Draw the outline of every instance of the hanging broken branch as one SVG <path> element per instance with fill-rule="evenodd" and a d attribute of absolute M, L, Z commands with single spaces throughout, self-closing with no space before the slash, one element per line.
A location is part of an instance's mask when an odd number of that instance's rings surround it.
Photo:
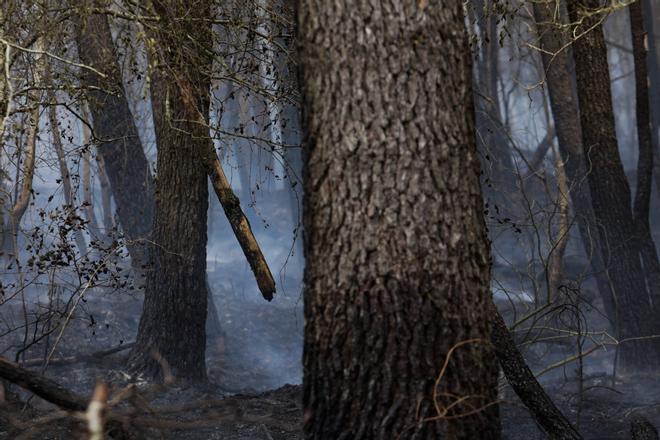
<path fill-rule="evenodd" d="M 275 282 L 264 256 L 253 233 L 249 222 L 240 205 L 240 201 L 233 191 L 226 176 L 216 153 L 211 139 L 204 143 L 204 150 L 201 155 L 216 194 L 223 208 L 227 218 L 255 276 L 259 288 L 264 298 L 268 301 L 272 300 L 276 290 Z M 203 127 L 207 126 L 205 119 L 194 104 L 192 88 L 188 81 L 177 75 L 176 79 L 181 92 L 182 99 L 191 117 Z"/>

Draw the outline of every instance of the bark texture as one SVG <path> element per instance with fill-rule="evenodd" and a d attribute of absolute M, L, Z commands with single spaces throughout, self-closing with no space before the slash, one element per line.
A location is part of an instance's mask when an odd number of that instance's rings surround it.
<path fill-rule="evenodd" d="M 183 77 L 193 86 L 195 105 L 203 115 L 208 115 L 210 84 L 206 67 L 212 65 L 198 44 L 211 41 L 210 28 L 199 24 L 211 15 L 208 6 L 195 1 L 180 0 L 173 2 L 154 2 L 154 7 L 163 23 L 151 36 L 155 41 L 154 48 L 150 56 L 152 85 L 151 92 L 155 127 L 158 146 L 155 220 L 153 232 L 152 269 L 147 274 L 144 306 L 135 346 L 131 353 L 130 361 L 133 369 L 149 376 L 159 375 L 160 369 L 154 351 L 166 361 L 175 377 L 198 382 L 206 379 L 205 356 L 206 335 L 205 324 L 207 310 L 206 261 L 208 193 L 207 174 L 202 158 L 203 144 L 208 141 L 208 127 L 199 125 L 187 109 L 176 78 Z"/>
<path fill-rule="evenodd" d="M 616 323 L 618 339 L 625 340 L 619 347 L 621 365 L 624 369 L 635 368 L 654 368 L 660 357 L 660 343 L 652 339 L 632 339 L 656 334 L 657 326 L 640 259 L 632 213 L 630 189 L 619 155 L 614 121 L 606 47 L 599 15 L 584 16 L 584 8 L 598 9 L 600 2 L 596 0 L 568 0 L 569 16 L 574 23 L 583 20 L 580 30 L 591 30 L 573 43 L 583 144 L 585 149 L 589 166 L 588 176 L 594 211 L 597 219 L 602 251 L 609 276 L 612 282 L 617 318 Z"/>
<path fill-rule="evenodd" d="M 476 439 L 499 439 L 499 424 L 495 390 L 497 369 L 489 339 L 489 255 L 479 183 L 479 167 L 474 130 L 470 56 L 461 2 L 352 2 L 344 0 L 301 0 L 298 17 L 303 73 L 305 140 L 304 215 L 306 261 L 304 371 L 305 438 L 313 439 Z"/>

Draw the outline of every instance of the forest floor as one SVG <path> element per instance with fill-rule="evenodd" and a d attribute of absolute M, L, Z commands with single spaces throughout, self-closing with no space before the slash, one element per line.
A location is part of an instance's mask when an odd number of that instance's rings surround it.
<path fill-rule="evenodd" d="M 116 353 L 96 362 L 49 367 L 45 374 L 80 395 L 90 396 L 97 380 L 110 384 L 110 399 L 123 392 L 128 396 L 111 409 L 130 423 L 130 431 L 136 439 L 178 439 L 287 440 L 302 439 L 302 389 L 300 385 L 303 323 L 301 306 L 295 295 L 276 305 L 218 291 L 216 297 L 224 334 L 209 340 L 207 349 L 208 385 L 195 387 L 181 385 L 155 386 L 125 374 L 126 351 Z M 628 439 L 632 415 L 643 415 L 659 428 L 660 424 L 660 377 L 650 376 L 627 377 L 618 374 L 615 381 L 611 381 L 611 353 L 600 349 L 588 358 L 581 383 L 577 379 L 576 364 L 570 363 L 543 376 L 542 383 L 550 395 L 574 424 L 577 420 L 584 439 Z M 77 320 L 73 321 L 55 358 L 88 353 L 130 342 L 137 325 L 139 300 L 130 297 L 120 300 L 102 295 L 85 303 Z M 83 439 L 83 424 L 44 401 L 12 386 L 9 391 L 19 393 L 22 403 L 0 405 L 0 439 Z M 545 439 L 528 412 L 502 379 L 501 392 L 502 438 L 510 440 Z M 525 352 L 534 372 L 571 354 L 572 346 L 539 345 Z M 38 358 L 43 355 L 43 349 L 36 346 L 25 358 Z M 132 383 L 136 385 L 131 394 L 125 393 Z"/>
<path fill-rule="evenodd" d="M 218 387 L 213 385 L 203 388 L 184 388 L 172 386 L 150 401 L 151 414 L 134 416 L 134 423 L 130 429 L 135 438 L 160 439 L 295 440 L 302 439 L 302 389 L 300 385 L 286 385 L 275 390 L 253 394 L 226 394 Z M 591 380 L 580 404 L 575 397 L 577 390 L 576 383 L 546 384 L 547 389 L 568 417 L 574 422 L 580 412 L 579 428 L 585 439 L 629 439 L 630 419 L 633 414 L 644 415 L 657 426 L 660 422 L 660 406 L 651 398 L 660 394 L 657 378 L 648 377 L 642 380 L 618 380 L 615 389 L 597 383 L 605 378 Z M 1 411 L 0 439 L 32 438 L 37 439 L 69 439 L 82 438 L 82 425 L 69 418 L 52 419 L 55 409 L 34 401 L 30 409 L 12 408 L 5 407 Z M 546 438 L 537 427 L 525 407 L 509 392 L 505 392 L 506 396 L 501 406 L 503 438 L 511 440 L 529 440 Z M 12 425 L 25 427 L 22 432 L 8 428 Z"/>

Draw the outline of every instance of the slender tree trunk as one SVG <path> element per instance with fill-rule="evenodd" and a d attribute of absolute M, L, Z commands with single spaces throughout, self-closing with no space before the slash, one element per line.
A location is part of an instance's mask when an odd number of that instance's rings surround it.
<path fill-rule="evenodd" d="M 32 187 L 34 174 L 36 154 L 36 146 L 39 127 L 40 99 L 37 93 L 31 94 L 33 108 L 28 117 L 28 134 L 25 149 L 23 153 L 25 156 L 23 164 L 23 177 L 17 197 L 11 209 L 8 221 L 10 222 L 5 228 L 5 230 L 11 231 L 10 235 L 11 243 L 5 243 L 5 250 L 8 251 L 13 258 L 18 258 L 19 253 L 18 244 L 18 235 L 22 218 L 26 211 L 32 196 Z M 20 186 L 17 180 L 15 185 Z"/>
<path fill-rule="evenodd" d="M 67 216 L 76 217 L 75 194 L 71 183 L 71 179 L 64 149 L 59 131 L 59 127 L 55 102 L 55 97 L 52 91 L 49 94 L 49 120 L 51 128 L 51 133 L 53 145 L 58 159 L 60 174 L 62 180 L 64 196 L 66 207 Z M 82 229 L 77 228 L 73 231 L 75 241 L 81 256 L 87 255 L 87 246 Z"/>
<path fill-rule="evenodd" d="M 140 271 L 148 262 L 145 241 L 149 239 L 153 220 L 154 203 L 152 178 L 150 174 L 149 167 L 128 103 L 122 82 L 115 49 L 107 20 L 104 15 L 90 15 L 78 18 L 76 33 L 79 55 L 82 62 L 105 74 L 105 78 L 86 70 L 81 71 L 83 84 L 88 88 L 87 97 L 92 118 L 93 134 L 98 144 L 98 156 L 102 159 L 116 205 L 118 217 L 124 234 L 127 239 L 127 246 L 132 259 L 133 266 Z"/>
<path fill-rule="evenodd" d="M 105 246 L 109 244 L 108 236 L 106 231 L 102 232 L 95 213 L 95 202 L 93 196 L 93 189 L 91 149 L 91 134 L 89 128 L 83 124 L 83 140 L 85 147 L 83 154 L 82 161 L 83 170 L 82 175 L 83 199 L 83 207 L 88 223 L 89 232 L 91 237 Z"/>
<path fill-rule="evenodd" d="M 582 439 L 582 437 L 559 410 L 539 383 L 533 373 L 527 365 L 521 353 L 518 349 L 502 317 L 493 304 L 491 315 L 491 338 L 501 367 L 509 383 L 523 403 L 527 407 L 538 424 L 551 439 L 556 440 Z"/>
<path fill-rule="evenodd" d="M 619 155 L 614 121 L 606 47 L 599 16 L 583 17 L 582 5 L 597 10 L 601 2 L 597 0 L 568 0 L 569 18 L 574 22 L 583 21 L 579 31 L 590 29 L 587 33 L 573 43 L 575 59 L 582 137 L 590 167 L 588 175 L 595 214 L 598 220 L 603 253 L 613 286 L 617 313 L 617 332 L 619 339 L 628 340 L 619 346 L 621 364 L 624 369 L 637 368 L 654 368 L 660 358 L 660 342 L 652 339 L 628 339 L 656 335 L 658 328 L 645 281 L 645 277 L 641 264 L 631 206 L 630 190 Z"/>
<path fill-rule="evenodd" d="M 629 5 L 631 35 L 635 68 L 636 106 L 636 116 L 639 151 L 637 174 L 637 182 L 635 194 L 633 214 L 635 222 L 644 271 L 647 277 L 647 281 L 655 306 L 660 306 L 660 265 L 655 244 L 653 240 L 649 223 L 651 193 L 652 189 L 654 155 L 652 141 L 652 128 L 650 115 L 649 80 L 647 65 L 648 57 L 642 5 L 640 0 Z"/>
<path fill-rule="evenodd" d="M 547 303 L 551 304 L 559 289 L 562 278 L 562 267 L 563 259 L 569 236 L 569 226 L 568 209 L 569 191 L 565 167 L 561 157 L 556 157 L 555 162 L 555 174 L 557 182 L 556 210 L 559 217 L 557 228 L 553 241 L 548 263 L 548 286 Z"/>
<path fill-rule="evenodd" d="M 461 2 L 352 2 L 344 0 L 301 0 L 298 18 L 301 46 L 306 137 L 304 221 L 306 235 L 304 379 L 305 437 L 309 439 L 366 439 L 405 438 L 497 439 L 500 432 L 496 402 L 496 365 L 489 339 L 489 255 L 479 183 L 479 167 L 474 130 L 470 56 Z"/>
<path fill-rule="evenodd" d="M 112 209 L 112 192 L 105 168 L 105 165 L 102 156 L 97 155 L 96 158 L 97 168 L 97 172 L 99 180 L 101 193 L 101 201 L 103 224 L 104 229 L 106 234 L 110 234 L 116 227 L 114 220 L 114 217 Z"/>
<path fill-rule="evenodd" d="M 130 361 L 132 368 L 149 376 L 159 375 L 160 366 L 151 352 L 156 351 L 169 365 L 176 377 L 193 381 L 206 380 L 205 355 L 206 338 L 205 325 L 207 311 L 206 258 L 208 194 L 207 174 L 202 155 L 203 147 L 208 141 L 208 125 L 200 125 L 188 109 L 180 88 L 177 79 L 184 78 L 194 87 L 192 99 L 200 113 L 208 119 L 210 81 L 208 72 L 211 62 L 197 44 L 212 41 L 211 28 L 201 25 L 202 20 L 211 16 L 209 5 L 189 0 L 178 0 L 173 2 L 155 1 L 154 7 L 164 26 L 151 34 L 156 44 L 151 53 L 152 103 L 158 148 L 156 190 L 156 204 L 152 251 L 153 269 L 147 273 L 145 301 L 135 346 L 131 352 Z"/>
<path fill-rule="evenodd" d="M 28 92 L 28 104 L 32 106 L 27 120 L 28 126 L 28 134 L 25 146 L 18 146 L 22 149 L 19 154 L 24 155 L 23 166 L 23 178 L 8 217 L 8 224 L 4 226 L 3 249 L 16 259 L 19 255 L 18 242 L 18 235 L 21 221 L 29 205 L 33 190 L 33 181 L 36 157 L 36 146 L 38 137 L 41 102 L 41 88 L 44 84 L 45 66 L 43 54 L 35 54 L 34 58 L 33 79 L 33 89 Z M 42 37 L 36 41 L 36 49 L 40 52 L 45 49 L 45 43 Z M 19 188 L 18 168 L 15 186 Z M 10 237 L 6 237 L 6 231 L 10 231 Z M 11 243 L 7 243 L 7 239 L 11 239 Z"/>
<path fill-rule="evenodd" d="M 587 176 L 591 165 L 587 164 L 584 152 L 578 107 L 573 91 L 572 62 L 570 50 L 564 48 L 567 39 L 557 30 L 562 21 L 561 15 L 555 15 L 559 10 L 555 2 L 551 1 L 545 4 L 533 2 L 535 20 L 542 50 L 542 59 L 545 70 L 545 80 L 547 85 L 560 154 L 563 162 L 573 208 L 581 238 L 602 299 L 605 313 L 613 326 L 616 321 L 616 308 L 602 253 L 596 218 L 592 206 L 591 193 Z"/>
<path fill-rule="evenodd" d="M 475 61 L 474 75 L 476 112 L 477 142 L 481 152 L 484 175 L 488 180 L 483 182 L 485 194 L 497 207 L 504 217 L 512 216 L 515 203 L 511 203 L 511 197 L 516 195 L 516 170 L 511 153 L 510 144 L 505 134 L 506 128 L 503 124 L 501 110 L 498 84 L 499 72 L 499 53 L 500 47 L 498 31 L 499 17 L 493 6 L 493 0 L 472 0 L 473 17 L 479 29 L 479 51 Z"/>
<path fill-rule="evenodd" d="M 234 143 L 235 155 L 237 157 L 239 178 L 241 183 L 241 188 L 242 198 L 249 200 L 255 199 L 252 193 L 252 173 L 253 165 L 252 161 L 255 160 L 250 142 L 243 139 L 239 139 Z M 240 134 L 254 137 L 258 134 L 255 129 L 255 122 L 251 119 L 252 109 L 251 107 L 252 103 L 246 90 L 238 90 L 237 95 L 239 110 L 239 126 Z"/>

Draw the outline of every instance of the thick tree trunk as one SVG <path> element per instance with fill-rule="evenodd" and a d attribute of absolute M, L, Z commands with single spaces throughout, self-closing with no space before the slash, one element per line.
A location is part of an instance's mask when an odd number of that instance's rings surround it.
<path fill-rule="evenodd" d="M 598 221 L 604 259 L 613 286 L 617 317 L 617 334 L 620 339 L 629 339 L 619 346 L 622 368 L 654 368 L 660 358 L 660 342 L 652 339 L 631 339 L 657 334 L 656 318 L 650 300 L 641 263 L 632 212 L 630 190 L 619 155 L 614 121 L 606 47 L 599 16 L 583 17 L 581 7 L 599 8 L 599 0 L 568 0 L 569 18 L 574 22 L 583 21 L 579 31 L 590 30 L 573 43 L 583 144 L 585 148 L 590 171 L 588 175 L 594 212 Z"/>
<path fill-rule="evenodd" d="M 116 205 L 118 218 L 127 241 L 127 245 L 134 267 L 139 270 L 146 266 L 148 259 L 145 240 L 149 240 L 153 220 L 154 202 L 152 177 L 149 170 L 149 165 L 140 140 L 128 103 L 122 81 L 110 29 L 105 15 L 89 15 L 78 20 L 76 33 L 79 55 L 82 62 L 105 74 L 106 78 L 84 69 L 81 71 L 83 83 L 88 88 L 87 93 L 95 139 L 99 142 L 98 154 L 102 159 Z"/>
<path fill-rule="evenodd" d="M 366 3 L 337 0 L 301 0 L 298 18 L 301 46 L 306 137 L 304 220 L 306 250 L 304 376 L 305 437 L 311 439 L 363 439 L 406 438 L 497 439 L 500 432 L 496 402 L 496 365 L 489 339 L 489 255 L 479 183 L 479 167 L 474 130 L 470 56 L 461 2 L 410 2 L 388 1 Z"/>
<path fill-rule="evenodd" d="M 660 306 L 660 263 L 649 225 L 650 205 L 652 187 L 654 154 L 652 143 L 652 130 L 650 114 L 649 81 L 647 65 L 648 57 L 642 5 L 640 0 L 629 5 L 631 34 L 635 71 L 636 103 L 636 116 L 639 151 L 636 188 L 633 213 L 642 260 L 650 292 L 653 296 L 654 305 Z"/>
<path fill-rule="evenodd" d="M 654 152 L 654 181 L 656 189 L 656 193 L 660 195 L 660 45 L 656 42 L 660 35 L 658 31 L 660 28 L 660 2 L 651 0 L 641 0 L 643 11 L 644 27 L 647 33 L 648 53 L 648 65 L 651 113 L 652 139 L 652 144 Z"/>
<path fill-rule="evenodd" d="M 97 76 L 91 75 L 84 78 L 92 85 L 101 85 L 116 94 L 112 95 L 99 91 L 94 97 L 98 102 L 90 104 L 96 140 L 102 142 L 98 149 L 97 161 L 99 178 L 101 186 L 103 219 L 106 235 L 115 227 L 111 210 L 110 191 L 114 197 L 120 223 L 125 236 L 129 239 L 128 246 L 133 265 L 140 274 L 152 263 L 146 250 L 150 248 L 142 239 L 149 239 L 154 221 L 154 188 L 148 162 L 131 113 L 122 83 L 114 45 L 106 17 L 102 15 L 88 17 L 83 25 L 79 23 L 78 35 L 78 44 L 88 44 L 92 47 L 84 47 L 80 52 L 81 60 L 103 72 L 107 77 L 104 82 Z M 219 322 L 216 316 L 211 316 L 209 324 L 212 328 L 219 329 Z M 125 121 L 115 126 L 112 117 L 117 117 L 119 121 Z M 207 300 L 212 303 L 213 297 L 209 294 Z M 117 130 L 123 130 L 124 134 L 120 135 Z M 113 142 L 105 142 L 108 137 Z"/>
<path fill-rule="evenodd" d="M 144 306 L 135 346 L 129 360 L 133 369 L 152 377 L 160 373 L 154 350 L 168 363 L 175 377 L 198 382 L 206 379 L 205 356 L 206 337 L 205 324 L 207 311 L 206 260 L 208 194 L 207 174 L 202 154 L 204 145 L 208 142 L 208 126 L 198 124 L 184 102 L 191 97 L 183 95 L 176 78 L 185 78 L 194 88 L 194 102 L 200 113 L 208 118 L 210 81 L 207 73 L 211 63 L 205 52 L 196 45 L 202 42 L 211 42 L 210 27 L 200 25 L 201 20 L 210 17 L 209 8 L 192 1 L 180 0 L 174 2 L 154 2 L 154 7 L 163 23 L 162 28 L 152 34 L 156 44 L 150 56 L 152 85 L 151 94 L 158 149 L 157 164 L 155 224 L 153 229 L 152 268 L 147 274 Z"/>
<path fill-rule="evenodd" d="M 559 151 L 563 161 L 572 204 L 581 238 L 602 299 L 605 313 L 613 325 L 616 321 L 616 310 L 610 283 L 608 279 L 600 245 L 600 241 L 596 220 L 592 206 L 591 195 L 587 175 L 589 171 L 584 153 L 578 108 L 573 91 L 572 62 L 569 49 L 564 48 L 566 40 L 558 30 L 562 18 L 555 16 L 556 3 L 552 1 L 545 4 L 538 2 L 533 2 L 534 14 L 542 51 L 541 55 L 546 75 L 545 79 L 548 89 L 556 134 L 558 139 Z"/>

